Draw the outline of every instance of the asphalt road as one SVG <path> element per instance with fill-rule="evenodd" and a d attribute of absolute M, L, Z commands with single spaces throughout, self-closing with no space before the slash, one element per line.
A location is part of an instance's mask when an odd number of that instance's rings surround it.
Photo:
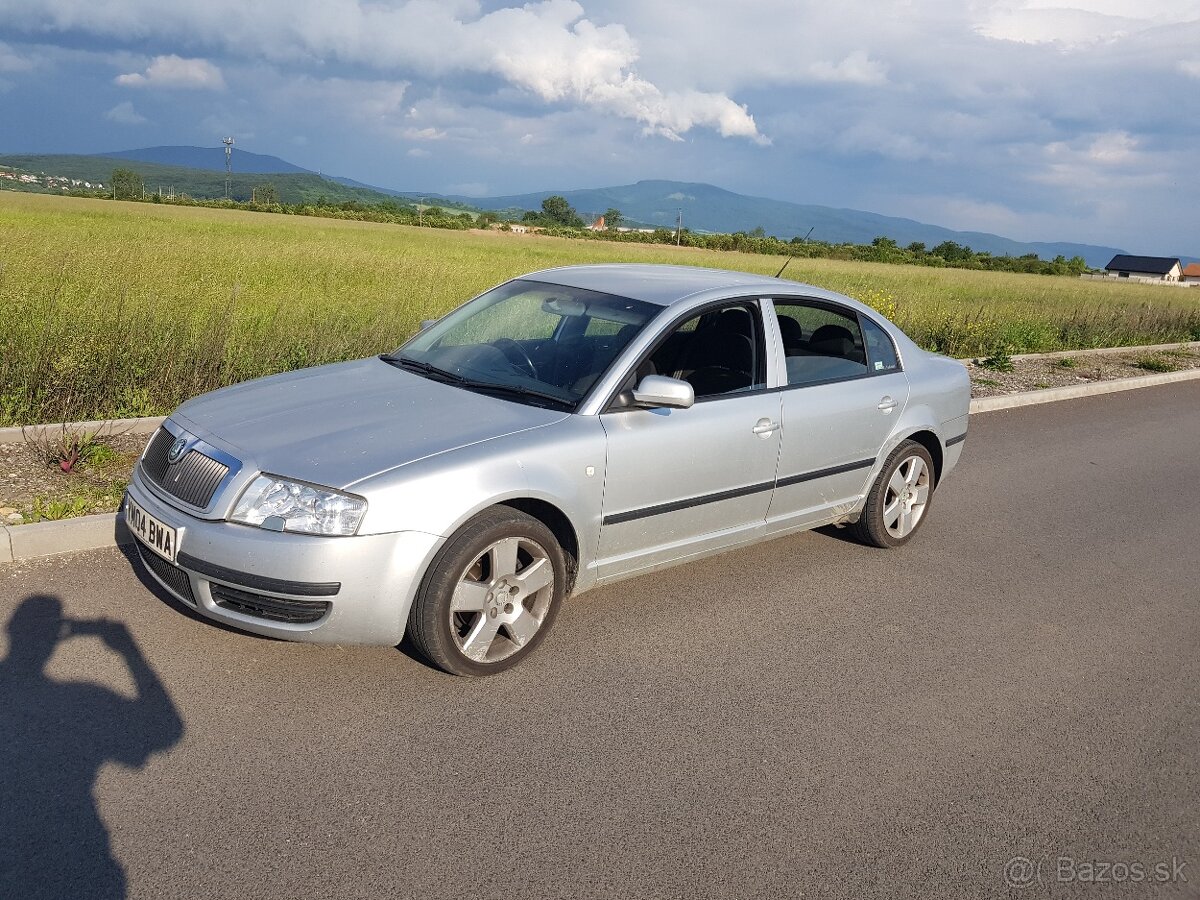
<path fill-rule="evenodd" d="M 1193 382 L 974 417 L 962 466 L 938 493 L 922 534 L 903 551 L 869 550 L 825 532 L 795 536 L 590 593 L 566 607 L 540 653 L 510 673 L 484 681 L 446 677 L 395 649 L 306 646 L 261 640 L 195 620 L 151 591 L 120 552 L 101 552 L 0 568 L 0 621 L 8 622 L 0 682 L 0 895 L 157 898 L 442 897 L 1200 897 L 1200 383 Z M 59 635 L 54 597 L 72 621 L 108 618 L 125 624 L 133 638 Z"/>

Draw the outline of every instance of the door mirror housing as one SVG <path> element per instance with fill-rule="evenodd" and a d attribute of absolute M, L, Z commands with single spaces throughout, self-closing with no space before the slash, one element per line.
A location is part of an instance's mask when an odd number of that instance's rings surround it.
<path fill-rule="evenodd" d="M 435 324 L 439 320 L 435 319 L 425 319 L 421 321 L 419 327 L 419 331 L 423 331 Z"/>
<path fill-rule="evenodd" d="M 657 375 L 646 375 L 632 391 L 632 405 L 642 408 L 665 408 L 686 409 L 692 407 L 695 401 L 694 389 L 691 384 L 680 379 Z"/>

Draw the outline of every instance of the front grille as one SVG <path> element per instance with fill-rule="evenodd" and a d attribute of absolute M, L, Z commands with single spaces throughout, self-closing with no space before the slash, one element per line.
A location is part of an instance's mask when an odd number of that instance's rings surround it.
<path fill-rule="evenodd" d="M 184 503 L 202 509 L 207 508 L 215 492 L 229 471 L 227 466 L 194 449 L 190 451 L 174 464 L 169 463 L 168 454 L 176 436 L 164 428 L 160 428 L 150 442 L 140 464 L 143 474 L 164 490 Z"/>
<path fill-rule="evenodd" d="M 328 613 L 331 604 L 326 601 L 307 601 L 284 599 L 244 591 L 211 581 L 210 590 L 214 603 L 223 608 L 257 618 L 293 624 L 309 624 L 317 621 Z"/>
<path fill-rule="evenodd" d="M 192 606 L 196 605 L 189 576 L 185 571 L 173 565 L 138 542 L 137 547 L 141 560 L 170 590 L 179 595 Z"/>

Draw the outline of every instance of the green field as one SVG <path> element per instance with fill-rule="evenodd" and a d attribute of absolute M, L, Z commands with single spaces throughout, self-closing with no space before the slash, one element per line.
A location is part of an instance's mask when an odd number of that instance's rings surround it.
<path fill-rule="evenodd" d="M 496 233 L 458 232 L 225 210 L 172 207 L 0 192 L 0 424 L 163 414 L 189 396 L 250 377 L 392 349 L 414 331 L 420 319 L 434 317 L 506 277 L 548 266 L 581 262 L 624 261 L 693 264 L 773 274 L 782 262 L 778 257 Z M 1200 291 L 1039 276 L 795 259 L 786 276 L 850 294 L 879 307 L 924 346 L 958 356 L 984 354 L 1003 346 L 1014 352 L 1200 340 Z"/>

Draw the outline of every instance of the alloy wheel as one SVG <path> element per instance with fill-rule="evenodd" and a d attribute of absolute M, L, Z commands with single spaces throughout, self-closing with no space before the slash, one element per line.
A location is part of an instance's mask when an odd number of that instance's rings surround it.
<path fill-rule="evenodd" d="M 502 538 L 488 546 L 462 573 L 455 587 L 450 604 L 450 629 L 458 650 L 467 658 L 478 663 L 495 663 L 507 658 L 529 643 L 543 623 L 551 607 L 554 594 L 554 568 L 546 550 L 531 538 L 514 536 Z"/>

